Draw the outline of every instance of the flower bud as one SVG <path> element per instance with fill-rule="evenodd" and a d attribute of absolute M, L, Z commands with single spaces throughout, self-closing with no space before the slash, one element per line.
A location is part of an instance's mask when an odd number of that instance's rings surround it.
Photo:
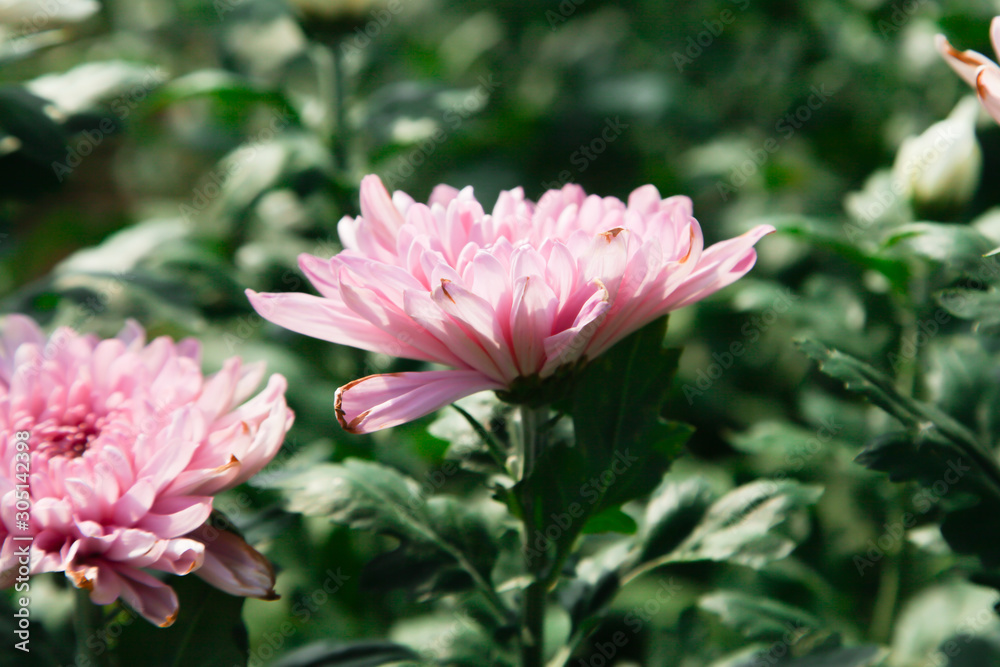
<path fill-rule="evenodd" d="M 975 192 L 979 182 L 982 164 L 981 150 L 975 135 L 975 124 L 979 107 L 976 97 L 968 97 L 960 102 L 946 119 L 932 125 L 921 135 L 905 139 L 897 154 L 893 169 L 893 180 L 900 184 L 903 191 L 918 208 L 927 207 L 937 208 L 959 206 L 966 204 Z"/>

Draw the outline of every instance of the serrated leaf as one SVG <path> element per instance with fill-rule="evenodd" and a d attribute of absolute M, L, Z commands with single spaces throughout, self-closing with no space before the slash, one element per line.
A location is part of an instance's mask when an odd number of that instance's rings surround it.
<path fill-rule="evenodd" d="M 654 491 L 646 509 L 638 542 L 641 546 L 638 562 L 649 561 L 673 550 L 688 536 L 702 518 L 716 496 L 708 483 L 696 477 L 678 479 L 668 472 L 658 488 Z"/>
<path fill-rule="evenodd" d="M 755 639 L 777 640 L 789 634 L 793 636 L 804 630 L 815 630 L 822 627 L 821 621 L 808 612 L 772 599 L 733 591 L 720 591 L 703 596 L 698 603 L 699 607 L 718 616 L 723 624 L 736 630 L 748 638 Z"/>
<path fill-rule="evenodd" d="M 660 562 L 679 562 L 704 560 L 723 561 L 759 568 L 774 560 L 784 558 L 795 548 L 796 542 L 789 537 L 778 533 L 774 530 L 788 519 L 791 514 L 815 503 L 822 493 L 821 489 L 788 481 L 777 482 L 760 480 L 734 489 L 713 504 L 686 540 L 666 556 Z"/>
<path fill-rule="evenodd" d="M 498 553 L 495 541 L 481 511 L 460 500 L 446 496 L 425 497 L 415 481 L 379 464 L 349 458 L 341 464 L 325 464 L 275 479 L 270 485 L 283 491 L 289 510 L 307 515 L 328 517 L 332 521 L 359 530 L 388 534 L 400 538 L 408 552 L 412 551 L 415 559 L 414 573 L 422 572 L 416 561 L 426 566 L 446 554 L 449 562 L 457 563 L 470 574 L 487 580 Z"/>
<path fill-rule="evenodd" d="M 827 348 L 821 344 L 811 340 L 801 340 L 796 343 L 804 353 L 819 363 L 820 371 L 843 382 L 848 389 L 863 395 L 913 430 L 926 432 L 932 429 L 939 430 L 942 436 L 970 449 L 977 450 L 983 449 L 975 435 L 964 426 L 936 408 L 899 393 L 889 377 L 865 363 L 837 350 Z"/>
<path fill-rule="evenodd" d="M 845 382 L 847 388 L 861 393 L 905 424 L 910 431 L 905 434 L 889 434 L 876 439 L 857 458 L 858 462 L 870 468 L 887 472 L 894 481 L 915 479 L 933 490 L 914 496 L 915 501 L 925 503 L 924 512 L 948 494 L 942 509 L 954 512 L 945 517 L 941 533 L 956 552 L 977 554 L 988 568 L 1000 564 L 1000 551 L 981 529 L 983 522 L 990 521 L 1000 509 L 1000 472 L 993 456 L 968 429 L 935 407 L 898 394 L 890 379 L 859 360 L 811 341 L 799 344 L 807 354 L 820 362 L 821 371 Z M 939 484 L 946 484 L 943 491 L 936 489 Z"/>

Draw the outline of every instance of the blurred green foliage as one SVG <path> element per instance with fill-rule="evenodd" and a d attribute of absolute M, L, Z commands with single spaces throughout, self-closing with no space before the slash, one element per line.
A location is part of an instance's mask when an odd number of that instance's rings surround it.
<path fill-rule="evenodd" d="M 294 260 L 302 251 L 329 257 L 339 250 L 336 221 L 357 212 L 356 184 L 368 172 L 422 200 L 435 184 L 472 185 L 487 208 L 499 191 L 522 185 L 530 198 L 570 180 L 597 194 L 622 196 L 643 183 L 690 196 L 709 242 L 769 221 L 780 231 L 760 243 L 758 264 L 749 277 L 707 301 L 672 315 L 666 342 L 683 349 L 665 417 L 695 426 L 685 451 L 646 504 L 632 500 L 589 536 L 549 635 L 578 641 L 571 664 L 728 665 L 1000 665 L 1000 623 L 996 617 L 996 518 L 986 486 L 946 483 L 947 458 L 926 458 L 936 425 L 979 452 L 988 479 L 1000 430 L 996 260 L 982 256 L 1000 243 L 1000 128 L 981 120 L 975 131 L 983 162 L 970 195 L 912 199 L 892 185 L 907 169 L 896 156 L 902 141 L 946 117 L 968 91 L 933 50 L 933 34 L 944 30 L 954 45 L 989 53 L 988 24 L 1000 5 L 974 0 L 701 0 L 690 2 L 571 0 L 541 3 L 502 1 L 109 0 L 83 22 L 63 22 L 46 10 L 5 26 L 0 77 L 0 309 L 108 336 L 133 316 L 155 334 L 199 337 L 209 371 L 234 353 L 288 376 L 296 423 L 283 451 L 264 474 L 318 465 L 349 472 L 376 466 L 391 484 L 416 484 L 422 494 L 442 492 L 484 509 L 482 568 L 498 578 L 507 566 L 495 553 L 507 539 L 472 454 L 446 469 L 457 443 L 480 440 L 454 412 L 363 438 L 342 433 L 332 413 L 335 387 L 364 374 L 416 368 L 417 364 L 326 344 L 267 324 L 250 308 L 242 290 L 310 291 Z M 357 531 L 288 510 L 273 483 L 229 491 L 216 504 L 276 564 L 281 602 L 245 602 L 251 665 L 376 664 L 422 660 L 456 664 L 505 664 L 503 655 L 483 654 L 486 608 L 469 615 L 456 602 L 468 583 L 398 565 L 399 531 Z M 70 664 L 72 639 L 66 584 L 55 577 L 37 584 L 38 637 L 52 638 L 49 664 Z M 947 145 L 917 167 L 919 173 L 973 159 Z M 502 433 L 504 416 L 473 400 L 466 409 Z M 792 342 L 799 338 L 815 358 L 842 360 L 830 379 Z M 419 562 L 430 568 L 444 563 L 439 552 L 418 542 Z M 882 412 L 842 387 L 844 380 L 883 408 Z M 129 642 L 109 642 L 127 665 Z M 596 613 L 601 621 L 581 630 L 578 620 Z M 719 506 L 735 502 L 732 528 Z M 635 573 L 612 583 L 609 572 Z"/>

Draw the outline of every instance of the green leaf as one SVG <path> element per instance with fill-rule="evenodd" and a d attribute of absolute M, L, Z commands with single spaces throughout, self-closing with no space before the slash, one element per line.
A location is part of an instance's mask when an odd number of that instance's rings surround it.
<path fill-rule="evenodd" d="M 448 496 L 426 497 L 415 481 L 379 464 L 349 458 L 341 464 L 325 464 L 274 479 L 272 486 L 283 490 L 289 510 L 312 516 L 324 516 L 335 522 L 355 529 L 392 535 L 403 541 L 404 551 L 391 558 L 406 560 L 403 555 L 413 555 L 413 573 L 423 573 L 419 580 L 424 581 L 434 572 L 433 564 L 458 564 L 472 577 L 487 581 L 497 554 L 495 532 L 486 524 L 482 509 Z M 376 562 L 376 572 L 383 563 Z"/>
<path fill-rule="evenodd" d="M 271 667 L 376 667 L 389 664 L 398 665 L 406 663 L 411 664 L 420 660 L 420 656 L 407 647 L 389 641 L 367 641 L 348 644 L 342 644 L 326 641 L 321 641 L 300 648 L 284 656 L 273 663 Z"/>
<path fill-rule="evenodd" d="M 918 222 L 897 227 L 882 240 L 883 247 L 890 248 L 905 246 L 907 251 L 939 263 L 966 270 L 973 269 L 992 248 L 991 242 L 977 230 L 965 225 L 946 224 L 926 222 Z"/>
<path fill-rule="evenodd" d="M 993 336 L 1000 334 L 1000 293 L 993 289 L 986 291 L 956 288 L 944 291 L 937 295 L 936 300 L 950 314 L 961 319 L 975 321 L 975 331 L 988 335 Z"/>
<path fill-rule="evenodd" d="M 177 78 L 160 87 L 142 111 L 149 116 L 179 102 L 208 97 L 238 108 L 245 108 L 252 103 L 264 103 L 274 107 L 297 124 L 300 120 L 296 111 L 282 94 L 256 85 L 248 79 L 220 70 L 200 70 Z"/>
<path fill-rule="evenodd" d="M 873 442 L 857 457 L 857 461 L 869 468 L 889 473 L 893 481 L 916 480 L 928 488 L 914 496 L 916 510 L 926 511 L 943 499 L 942 508 L 951 512 L 942 523 L 942 534 L 955 551 L 978 555 L 986 567 L 1000 566 L 1000 550 L 981 528 L 1000 512 L 1000 471 L 992 455 L 966 427 L 935 407 L 899 394 L 889 378 L 859 360 L 811 341 L 800 343 L 808 355 L 819 361 L 821 370 L 831 376 L 844 381 L 847 388 L 861 393 L 908 426 L 908 433 L 883 435 Z"/>
<path fill-rule="evenodd" d="M 645 453 L 661 422 L 660 413 L 678 363 L 680 350 L 664 349 L 662 344 L 668 322 L 665 316 L 625 338 L 589 364 L 574 387 L 572 413 L 577 444 L 583 456 L 597 455 L 599 461 L 609 461 L 615 453 L 632 447 L 639 456 Z"/>
<path fill-rule="evenodd" d="M 775 531 L 793 514 L 816 502 L 822 493 L 821 489 L 791 481 L 778 482 L 759 480 L 734 489 L 712 505 L 690 535 L 673 551 L 659 559 L 659 563 L 707 560 L 729 562 L 758 568 L 788 555 L 796 546 L 796 540 Z"/>
<path fill-rule="evenodd" d="M 794 636 L 803 630 L 816 630 L 822 627 L 821 621 L 804 610 L 764 597 L 732 591 L 719 591 L 703 596 L 698 603 L 699 607 L 718 616 L 723 624 L 736 630 L 748 638 L 774 641 L 790 634 Z"/>
<path fill-rule="evenodd" d="M 883 275 L 899 293 L 905 290 L 910 278 L 910 268 L 906 262 L 897 258 L 885 257 L 870 253 L 851 243 L 845 242 L 836 237 L 820 232 L 815 231 L 804 225 L 795 225 L 790 224 L 780 226 L 779 232 L 793 237 L 802 238 L 815 247 L 825 248 L 858 265 L 863 268 L 873 270 Z"/>
<path fill-rule="evenodd" d="M 1000 667 L 1000 649 L 992 638 L 967 635 L 957 635 L 941 644 L 938 649 L 940 653 L 949 656 L 947 667 Z"/>
<path fill-rule="evenodd" d="M 633 518 L 619 509 L 612 507 L 592 515 L 587 521 L 582 530 L 583 534 L 591 534 L 609 532 L 619 533 L 629 535 L 634 534 L 637 529 L 637 524 Z"/>
<path fill-rule="evenodd" d="M 179 667 L 189 665 L 198 665 L 206 667 L 229 667 L 246 664 L 249 654 L 247 634 L 241 617 L 244 598 L 230 595 L 211 586 L 195 575 L 172 578 L 169 582 L 179 596 L 180 608 L 176 622 L 168 628 L 158 628 L 127 610 L 120 615 L 118 622 L 122 627 L 121 638 L 113 653 L 122 665 L 150 664 L 150 656 L 156 656 L 156 665 Z"/>
<path fill-rule="evenodd" d="M 18 139 L 20 143 L 20 150 L 29 160 L 48 167 L 54 162 L 65 159 L 67 132 L 44 111 L 49 102 L 21 86 L 5 85 L 0 87 L 0 130 Z"/>
<path fill-rule="evenodd" d="M 638 562 L 645 562 L 656 558 L 673 550 L 692 532 L 711 504 L 715 497 L 710 485 L 698 477 L 679 479 L 669 472 L 653 494 L 647 506 L 638 542 L 641 546 Z"/>
<path fill-rule="evenodd" d="M 982 453 L 984 449 L 974 434 L 964 426 L 933 406 L 915 400 L 898 392 L 890 378 L 867 364 L 837 350 L 830 349 L 813 340 L 801 340 L 796 342 L 804 353 L 818 362 L 821 371 L 830 376 L 843 382 L 848 389 L 861 394 L 899 420 L 911 430 L 924 432 L 928 438 L 930 431 L 937 430 L 944 437 L 965 448 Z"/>
<path fill-rule="evenodd" d="M 587 366 L 574 387 L 571 409 L 578 457 L 587 462 L 587 477 L 604 475 L 606 479 L 615 478 L 611 484 L 597 483 L 601 493 L 598 508 L 614 507 L 635 498 L 647 495 L 659 482 L 662 474 L 682 450 L 694 429 L 684 424 L 662 420 L 660 414 L 677 367 L 681 350 L 662 347 L 668 321 L 665 316 L 623 339 Z M 621 461 L 627 462 L 626 470 L 621 470 Z"/>

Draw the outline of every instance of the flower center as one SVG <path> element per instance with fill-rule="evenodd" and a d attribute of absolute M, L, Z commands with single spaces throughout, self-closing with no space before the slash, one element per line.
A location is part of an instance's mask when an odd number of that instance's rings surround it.
<path fill-rule="evenodd" d="M 76 424 L 42 424 L 37 426 L 33 434 L 37 433 L 41 443 L 36 451 L 50 458 L 61 456 L 68 458 L 76 458 L 82 456 L 89 446 L 91 442 L 99 436 L 106 421 L 105 417 L 95 418 L 90 414 L 83 422 Z"/>

